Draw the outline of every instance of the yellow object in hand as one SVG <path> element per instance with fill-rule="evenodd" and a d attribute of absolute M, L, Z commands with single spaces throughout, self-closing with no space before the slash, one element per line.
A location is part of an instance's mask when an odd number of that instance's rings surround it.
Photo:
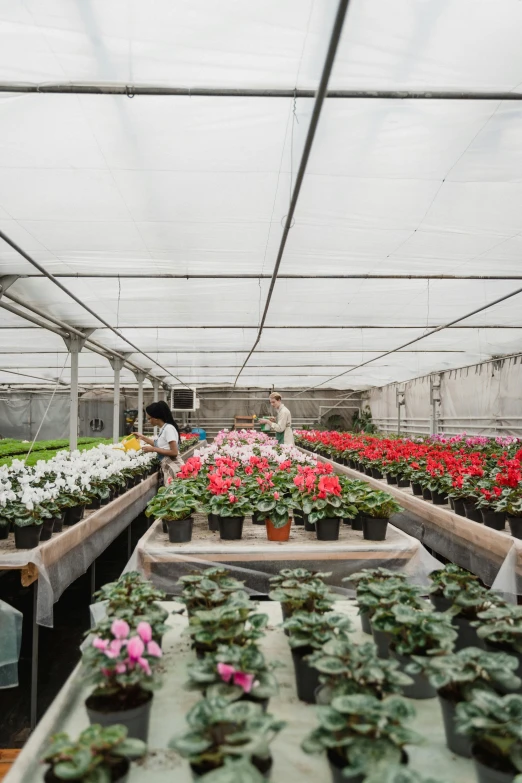
<path fill-rule="evenodd" d="M 122 444 L 125 451 L 133 450 L 137 451 L 141 449 L 141 445 L 138 439 L 133 435 L 129 435 L 122 439 Z"/>

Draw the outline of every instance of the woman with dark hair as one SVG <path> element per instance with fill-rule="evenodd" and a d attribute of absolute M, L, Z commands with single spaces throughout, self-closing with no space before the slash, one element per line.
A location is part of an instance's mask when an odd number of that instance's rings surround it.
<path fill-rule="evenodd" d="M 165 485 L 169 478 L 175 478 L 184 463 L 179 453 L 180 434 L 179 429 L 166 402 L 159 401 L 152 403 L 146 407 L 147 418 L 152 426 L 161 428 L 155 439 L 146 437 L 140 433 L 136 433 L 136 437 L 148 444 L 142 448 L 144 452 L 156 452 L 161 460 L 161 466 Z"/>

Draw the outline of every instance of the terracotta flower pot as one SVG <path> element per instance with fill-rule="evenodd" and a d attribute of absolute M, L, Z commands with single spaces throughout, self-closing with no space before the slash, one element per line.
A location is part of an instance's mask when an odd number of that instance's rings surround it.
<path fill-rule="evenodd" d="M 273 541 L 287 541 L 289 540 L 291 525 L 291 519 L 289 519 L 285 525 L 281 527 L 276 528 L 273 524 L 270 519 L 266 519 L 265 521 L 268 540 Z"/>

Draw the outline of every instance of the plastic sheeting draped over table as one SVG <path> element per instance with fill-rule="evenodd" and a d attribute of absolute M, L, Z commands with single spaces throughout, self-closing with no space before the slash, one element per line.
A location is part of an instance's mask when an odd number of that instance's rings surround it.
<path fill-rule="evenodd" d="M 0 599 L 0 689 L 12 688 L 18 686 L 18 662 L 21 645 L 23 616 L 22 613 Z"/>
<path fill-rule="evenodd" d="M 364 568 L 384 567 L 394 570 L 405 570 L 417 584 L 428 584 L 428 574 L 440 565 L 417 540 L 389 524 L 387 541 L 364 541 L 360 532 L 352 531 L 350 527 L 342 525 L 340 539 L 332 542 L 316 540 L 314 533 L 306 533 L 302 527 L 292 525 L 290 542 L 268 542 L 264 526 L 253 525 L 249 518 L 245 519 L 243 537 L 240 541 L 221 541 L 218 533 L 209 533 L 206 516 L 196 515 L 192 542 L 185 544 L 171 544 L 161 528 L 161 522 L 157 522 L 139 541 L 126 570 L 139 570 L 168 595 L 179 594 L 178 577 L 195 570 L 220 565 L 226 567 L 236 578 L 244 580 L 248 589 L 255 593 L 265 594 L 269 592 L 269 578 L 284 568 L 304 567 L 313 570 L 332 571 L 332 576 L 325 580 L 342 593 L 350 593 L 343 587 L 342 578 Z"/>

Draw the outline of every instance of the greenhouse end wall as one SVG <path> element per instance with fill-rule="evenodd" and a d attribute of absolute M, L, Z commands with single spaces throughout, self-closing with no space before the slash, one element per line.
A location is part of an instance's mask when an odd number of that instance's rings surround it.
<path fill-rule="evenodd" d="M 522 356 L 478 364 L 464 368 L 422 377 L 402 384 L 392 384 L 368 391 L 368 401 L 376 427 L 381 431 L 398 432 L 397 389 L 404 390 L 405 405 L 401 407 L 400 431 L 404 434 L 427 434 L 431 431 L 448 434 L 464 433 L 489 435 L 502 434 L 522 437 Z M 440 402 L 432 406 L 430 399 L 430 378 L 440 379 Z"/>

